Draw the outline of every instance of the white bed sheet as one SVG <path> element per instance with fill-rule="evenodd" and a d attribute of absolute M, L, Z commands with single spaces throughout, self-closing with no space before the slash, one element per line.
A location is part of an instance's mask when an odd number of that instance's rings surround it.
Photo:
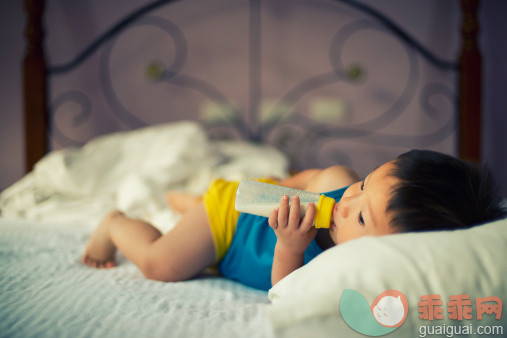
<path fill-rule="evenodd" d="M 79 259 L 90 232 L 90 225 L 83 223 L 52 223 L 0 218 L 0 337 L 269 337 L 273 335 L 263 311 L 268 301 L 266 292 L 256 290 L 226 279 L 207 275 L 190 281 L 175 283 L 166 283 L 147 280 L 133 264 L 120 256 L 118 268 L 103 270 L 92 269 L 79 263 Z"/>

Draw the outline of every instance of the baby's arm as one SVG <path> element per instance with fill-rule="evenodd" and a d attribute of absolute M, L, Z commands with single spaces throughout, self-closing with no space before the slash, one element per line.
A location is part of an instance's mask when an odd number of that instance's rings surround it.
<path fill-rule="evenodd" d="M 292 201 L 290 209 L 288 196 L 284 196 L 280 203 L 280 207 L 274 210 L 269 218 L 269 224 L 274 230 L 277 237 L 273 261 L 271 277 L 273 286 L 280 280 L 304 264 L 304 252 L 315 236 L 317 231 L 313 226 L 316 211 L 314 203 L 310 203 L 307 208 L 304 218 L 300 221 L 300 204 L 299 199 L 296 195 Z"/>
<path fill-rule="evenodd" d="M 269 224 L 275 231 L 277 238 L 277 242 L 275 249 L 272 270 L 272 285 L 276 284 L 281 279 L 303 265 L 304 261 L 304 252 L 316 235 L 317 231 L 313 226 L 316 210 L 314 204 L 309 204 L 304 218 L 301 221 L 299 216 L 300 208 L 299 200 L 293 202 L 289 211 L 288 199 L 280 201 L 280 207 L 273 211 L 269 219 Z M 324 169 L 309 169 L 279 182 L 279 184 L 293 188 L 302 189 L 313 192 L 324 192 L 334 190 L 354 183 L 360 180 L 358 176 L 352 169 L 342 166 L 335 166 Z"/>
<path fill-rule="evenodd" d="M 295 175 L 279 181 L 278 184 L 292 188 L 300 189 L 315 192 L 326 192 L 344 187 L 354 183 L 360 180 L 359 176 L 350 168 L 343 166 L 335 166 L 324 169 L 311 169 L 305 170 Z"/>
<path fill-rule="evenodd" d="M 310 181 L 324 170 L 322 169 L 308 169 L 295 174 L 277 182 L 281 185 L 292 188 L 304 190 L 307 186 Z"/>

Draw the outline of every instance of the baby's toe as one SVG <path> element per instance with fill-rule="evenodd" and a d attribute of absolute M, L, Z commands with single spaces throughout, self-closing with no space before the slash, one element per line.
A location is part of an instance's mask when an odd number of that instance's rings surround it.
<path fill-rule="evenodd" d="M 110 261 L 108 261 L 107 263 L 106 261 L 105 268 L 114 268 L 116 266 L 114 262 Z"/>
<path fill-rule="evenodd" d="M 85 264 L 91 267 L 97 268 L 98 266 L 98 262 L 92 258 L 88 256 L 84 256 L 82 260 L 84 264 Z"/>

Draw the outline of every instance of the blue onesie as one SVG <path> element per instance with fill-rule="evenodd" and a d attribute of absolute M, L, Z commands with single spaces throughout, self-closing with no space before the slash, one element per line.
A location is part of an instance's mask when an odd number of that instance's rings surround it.
<path fill-rule="evenodd" d="M 239 216 L 232 242 L 224 258 L 218 263 L 218 267 L 221 273 L 226 277 L 241 282 L 241 283 L 255 288 L 268 291 L 271 287 L 271 271 L 274 254 L 275 245 L 277 240 L 275 232 L 269 225 L 268 218 L 244 213 Z M 317 244 L 315 238 L 305 251 L 304 264 L 306 264 L 323 251 Z M 339 201 L 347 187 L 340 189 L 325 193 L 325 195 Z"/>

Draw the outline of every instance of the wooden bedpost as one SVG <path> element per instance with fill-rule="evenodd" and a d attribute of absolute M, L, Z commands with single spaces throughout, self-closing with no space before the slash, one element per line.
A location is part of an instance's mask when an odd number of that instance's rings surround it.
<path fill-rule="evenodd" d="M 481 149 L 481 79 L 482 74 L 481 69 L 481 55 L 478 47 L 477 38 L 479 27 L 477 17 L 477 11 L 480 0 L 461 0 L 461 4 L 463 12 L 462 31 L 462 44 L 461 53 L 459 61 L 460 72 L 459 89 L 459 157 L 463 159 L 478 163 L 481 159 L 480 153 Z"/>
<path fill-rule="evenodd" d="M 27 42 L 23 65 L 24 107 L 25 131 L 25 168 L 27 172 L 31 170 L 36 162 L 46 154 L 48 148 L 47 139 L 48 116 L 47 113 L 47 93 L 46 64 L 43 45 L 44 34 L 42 24 L 42 19 L 44 8 L 44 0 L 25 0 L 25 8 L 27 15 L 26 31 L 25 31 Z"/>

